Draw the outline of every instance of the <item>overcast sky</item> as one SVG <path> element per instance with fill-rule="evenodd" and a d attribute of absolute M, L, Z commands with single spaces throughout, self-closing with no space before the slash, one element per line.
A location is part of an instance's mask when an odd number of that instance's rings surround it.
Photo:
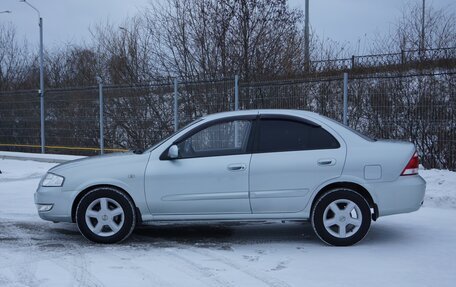
<path fill-rule="evenodd" d="M 391 25 L 400 14 L 405 3 L 413 1 L 422 2 L 422 0 L 310 0 L 310 21 L 313 28 L 321 37 L 327 37 L 348 45 L 357 50 L 359 40 L 360 44 L 360 54 L 368 41 L 373 38 L 376 33 L 382 34 L 387 33 Z M 87 27 L 108 20 L 115 23 L 120 23 L 126 18 L 133 15 L 143 7 L 147 6 L 150 0 L 27 0 L 39 9 L 44 20 L 44 35 L 46 47 L 53 47 L 68 43 L 79 43 L 83 41 L 90 41 L 90 34 Z M 36 12 L 26 5 L 18 0 L 0 0 L 0 11 L 11 10 L 12 14 L 0 14 L 0 23 L 9 22 L 16 26 L 20 37 L 25 37 L 33 44 L 38 44 L 38 22 Z M 432 5 L 437 8 L 456 10 L 456 0 L 426 0 L 427 5 Z M 290 0 L 291 7 L 304 7 L 304 0 Z"/>

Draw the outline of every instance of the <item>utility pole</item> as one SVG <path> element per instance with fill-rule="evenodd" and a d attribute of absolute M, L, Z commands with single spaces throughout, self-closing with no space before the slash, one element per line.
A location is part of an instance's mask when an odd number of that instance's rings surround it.
<path fill-rule="evenodd" d="M 309 40 L 310 42 L 309 29 L 309 0 L 305 0 L 305 25 L 304 30 L 305 44 L 304 59 L 305 57 L 306 72 L 309 71 L 310 67 L 310 45 Z"/>
<path fill-rule="evenodd" d="M 41 153 L 45 153 L 45 129 L 44 124 L 45 126 L 44 97 L 44 70 L 43 35 L 43 20 L 38 9 L 29 3 L 25 0 L 19 0 L 26 4 L 37 12 L 39 20 L 39 29 L 40 45 L 39 49 L 40 81 L 40 87 L 39 91 L 40 97 L 40 127 L 41 149 Z"/>
<path fill-rule="evenodd" d="M 424 52 L 425 48 L 425 0 L 423 0 L 422 3 L 422 8 L 421 31 L 420 52 L 420 54 Z"/>

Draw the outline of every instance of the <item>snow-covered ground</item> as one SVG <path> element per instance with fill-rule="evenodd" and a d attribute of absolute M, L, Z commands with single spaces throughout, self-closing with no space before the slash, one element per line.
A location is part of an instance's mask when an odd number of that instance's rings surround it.
<path fill-rule="evenodd" d="M 356 246 L 341 248 L 326 246 L 318 240 L 309 224 L 295 223 L 281 223 L 145 226 L 138 228 L 130 239 L 119 245 L 99 245 L 88 242 L 79 233 L 73 224 L 43 222 L 38 218 L 33 201 L 33 193 L 41 176 L 55 164 L 31 161 L 0 159 L 0 265 L 0 286 L 353 286 L 456 286 L 456 184 L 456 172 L 423 169 L 421 173 L 428 183 L 425 207 L 414 213 L 381 218 L 373 224 L 368 236 Z"/>

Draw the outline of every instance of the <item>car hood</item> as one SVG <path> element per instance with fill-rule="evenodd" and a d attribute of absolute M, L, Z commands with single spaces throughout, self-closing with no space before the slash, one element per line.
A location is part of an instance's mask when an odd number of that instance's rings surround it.
<path fill-rule="evenodd" d="M 88 165 L 102 165 L 115 162 L 122 161 L 123 158 L 129 158 L 136 155 L 132 152 L 122 152 L 118 153 L 113 153 L 102 155 L 87 157 L 62 163 L 50 169 L 49 172 L 58 173 L 70 169 L 87 166 Z"/>

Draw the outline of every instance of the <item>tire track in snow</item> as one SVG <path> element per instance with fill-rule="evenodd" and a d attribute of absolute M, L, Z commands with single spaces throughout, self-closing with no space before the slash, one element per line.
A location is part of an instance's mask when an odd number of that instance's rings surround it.
<path fill-rule="evenodd" d="M 129 259 L 128 266 L 133 267 L 135 267 L 135 272 L 137 272 L 145 278 L 148 278 L 149 280 L 147 284 L 149 286 L 171 287 L 172 286 L 169 282 L 164 280 L 160 274 L 158 274 L 152 270 L 146 269 L 142 266 L 132 262 L 134 261 Z M 123 260 L 125 258 L 117 254 L 117 252 L 111 252 L 107 255 Z M 123 251 L 127 251 L 125 250 L 120 250 Z M 124 265 L 121 266 L 125 266 L 125 263 Z"/>
<path fill-rule="evenodd" d="M 182 271 L 191 277 L 200 281 L 207 286 L 208 282 L 211 286 L 217 286 L 215 287 L 223 286 L 227 287 L 236 286 L 225 280 L 218 275 L 213 272 L 208 268 L 203 266 L 196 261 L 191 258 L 181 255 L 180 252 L 176 252 L 167 247 L 166 253 L 178 259 L 182 262 L 186 264 L 188 268 L 196 272 L 200 276 L 196 276 L 193 274 L 189 273 L 184 270 Z"/>
<path fill-rule="evenodd" d="M 21 249 L 28 249 L 27 253 L 22 253 L 23 255 L 16 256 L 12 258 L 10 263 L 5 268 L 11 270 L 15 278 L 17 278 L 17 282 L 30 287 L 38 286 L 40 283 L 38 279 L 35 275 L 37 268 L 37 264 L 31 260 L 29 255 L 35 253 L 36 249 L 32 241 L 31 236 L 18 227 L 13 222 L 9 222 L 3 221 L 1 224 L 3 233 L 8 238 L 14 238 L 14 243 L 21 245 Z"/>
<path fill-rule="evenodd" d="M 73 279 L 73 285 L 76 286 L 99 287 L 105 286 L 91 271 L 85 253 L 80 251 L 81 246 L 72 243 L 68 243 L 65 247 L 67 250 L 69 247 L 69 252 L 67 252 L 63 255 L 58 258 L 51 259 L 52 262 L 69 272 Z"/>
<path fill-rule="evenodd" d="M 283 281 L 269 276 L 265 273 L 247 269 L 246 267 L 238 264 L 221 255 L 217 255 L 213 252 L 206 249 L 196 248 L 192 246 L 182 244 L 176 241 L 168 241 L 157 239 L 154 241 L 169 244 L 170 244 L 183 250 L 184 251 L 189 251 L 209 259 L 216 262 L 221 263 L 225 266 L 234 271 L 245 275 L 267 286 L 274 287 L 290 287 L 290 285 Z M 220 279 L 217 286 L 233 286 L 233 283 L 227 281 L 216 274 L 212 273 L 206 267 L 202 266 L 190 256 L 184 256 L 182 252 L 177 253 L 171 251 L 171 255 L 189 263 L 192 267 L 197 269 L 200 273 L 207 277 L 214 277 Z"/>
<path fill-rule="evenodd" d="M 189 250 L 198 254 L 201 254 L 220 262 L 222 262 L 226 265 L 255 279 L 262 282 L 268 286 L 275 287 L 290 287 L 290 285 L 285 282 L 280 280 L 276 278 L 271 277 L 262 272 L 255 271 L 253 270 L 249 270 L 246 266 L 242 266 L 236 263 L 221 255 L 217 254 L 211 250 L 207 249 L 198 249 L 190 246 Z"/>
<path fill-rule="evenodd" d="M 218 287 L 222 286 L 227 287 L 235 286 L 219 276 L 206 267 L 202 266 L 197 262 L 184 256 L 173 250 L 174 246 L 178 245 L 177 242 L 155 239 L 154 242 L 169 247 L 160 247 L 160 251 L 164 251 L 168 255 L 172 257 L 177 259 L 185 265 L 177 264 L 173 261 L 170 262 L 175 268 L 180 270 L 192 278 L 204 284 L 200 286 L 214 286 Z M 139 235 L 135 235 L 143 240 L 150 241 L 150 237 Z"/>
<path fill-rule="evenodd" d="M 80 251 L 81 245 L 66 241 L 62 243 L 54 243 L 59 238 L 42 238 L 38 231 L 40 227 L 32 226 L 28 223 L 9 221 L 2 221 L 0 227 L 0 231 L 4 238 L 13 239 L 8 241 L 10 246 L 15 248 L 14 252 L 21 254 L 25 254 L 19 257 L 13 256 L 13 263 L 0 267 L 0 269 L 11 269 L 16 283 L 20 283 L 26 286 L 38 286 L 44 284 L 43 280 L 39 281 L 35 274 L 39 263 L 44 261 L 48 261 L 67 271 L 73 279 L 73 286 L 104 286 L 102 282 L 92 275 L 88 267 L 85 254 Z M 64 252 L 60 252 L 59 248 L 64 248 Z M 24 248 L 29 249 L 24 253 Z"/>

